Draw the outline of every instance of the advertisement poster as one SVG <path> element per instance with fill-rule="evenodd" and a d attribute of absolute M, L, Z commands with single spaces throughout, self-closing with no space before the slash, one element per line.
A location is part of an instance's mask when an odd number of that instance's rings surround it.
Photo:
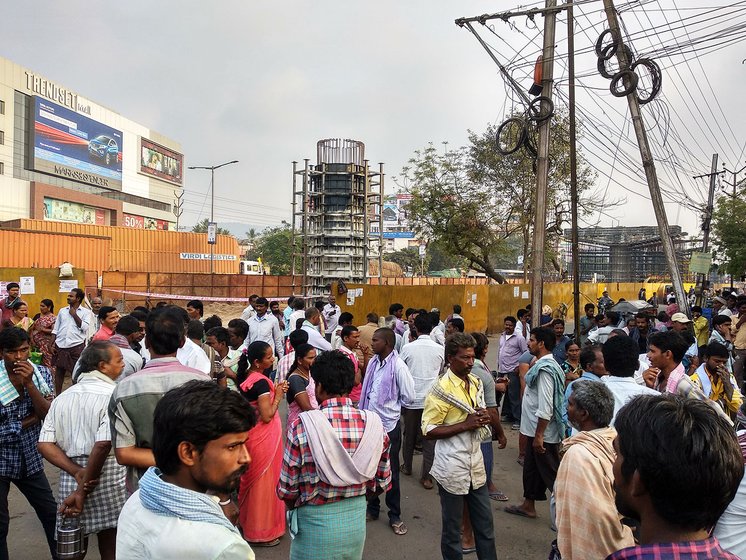
<path fill-rule="evenodd" d="M 35 294 L 35 276 L 30 276 L 28 277 L 20 277 L 19 284 L 20 290 L 20 294 L 25 295 Z"/>
<path fill-rule="evenodd" d="M 73 289 L 78 287 L 78 280 L 74 279 L 75 280 L 59 280 L 59 293 L 65 293 L 69 292 Z"/>
<path fill-rule="evenodd" d="M 168 231 L 173 229 L 172 224 L 168 221 L 144 217 L 123 213 L 124 220 L 122 226 L 129 227 L 135 229 L 143 229 Z"/>
<path fill-rule="evenodd" d="M 34 125 L 32 138 L 33 150 L 33 169 L 42 172 L 110 189 L 122 190 L 122 132 L 68 109 L 38 97 L 34 97 Z"/>
<path fill-rule="evenodd" d="M 99 225 L 106 225 L 106 215 L 104 210 L 82 205 L 74 202 L 62 201 L 44 197 L 44 220 L 72 222 L 84 224 Z"/>
<path fill-rule="evenodd" d="M 140 138 L 140 172 L 182 186 L 183 155 L 162 146 L 144 138 Z"/>

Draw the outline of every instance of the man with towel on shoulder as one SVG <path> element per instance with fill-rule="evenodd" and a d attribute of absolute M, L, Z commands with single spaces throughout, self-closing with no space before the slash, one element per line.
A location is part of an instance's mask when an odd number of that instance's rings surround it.
<path fill-rule="evenodd" d="M 356 409 L 347 395 L 353 389 L 355 373 L 352 362 L 338 350 L 319 354 L 310 370 L 320 408 L 301 413 L 288 430 L 289 434 L 285 444 L 282 469 L 277 494 L 289 507 L 289 526 L 292 539 L 290 560 L 305 560 L 334 558 L 340 560 L 362 560 L 366 534 L 366 495 L 375 495 L 387 490 L 392 482 L 389 461 L 389 440 L 379 416 L 373 412 Z"/>

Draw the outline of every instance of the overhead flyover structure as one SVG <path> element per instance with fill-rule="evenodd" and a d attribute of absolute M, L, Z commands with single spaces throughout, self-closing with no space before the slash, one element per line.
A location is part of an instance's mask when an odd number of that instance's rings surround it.
<path fill-rule="evenodd" d="M 293 247 L 292 274 L 302 278 L 300 287 L 294 286 L 294 293 L 309 296 L 319 296 L 329 293 L 332 282 L 340 280 L 353 283 L 366 283 L 370 276 L 369 259 L 378 259 L 377 276 L 382 276 L 384 165 L 379 162 L 377 170 L 371 170 L 365 155 L 364 142 L 348 139 L 325 139 L 317 142 L 317 157 L 315 165 L 305 158 L 302 169 L 293 161 L 293 221 L 292 225 Z"/>

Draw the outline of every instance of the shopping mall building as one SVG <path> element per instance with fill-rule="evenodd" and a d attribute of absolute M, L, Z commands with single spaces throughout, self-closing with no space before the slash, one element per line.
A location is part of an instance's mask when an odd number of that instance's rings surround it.
<path fill-rule="evenodd" d="M 183 187 L 183 157 L 178 143 L 82 96 L 63 85 L 0 57 L 0 221 L 22 218 L 132 227 L 142 229 L 175 229 L 173 206 Z"/>

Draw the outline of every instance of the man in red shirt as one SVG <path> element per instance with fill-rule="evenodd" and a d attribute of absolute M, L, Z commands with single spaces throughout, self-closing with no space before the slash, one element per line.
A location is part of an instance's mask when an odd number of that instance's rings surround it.
<path fill-rule="evenodd" d="M 98 316 L 100 327 L 91 340 L 96 341 L 100 340 L 105 341 L 109 340 L 113 336 L 120 317 L 118 310 L 114 307 L 108 306 L 102 306 L 99 311 Z"/>

